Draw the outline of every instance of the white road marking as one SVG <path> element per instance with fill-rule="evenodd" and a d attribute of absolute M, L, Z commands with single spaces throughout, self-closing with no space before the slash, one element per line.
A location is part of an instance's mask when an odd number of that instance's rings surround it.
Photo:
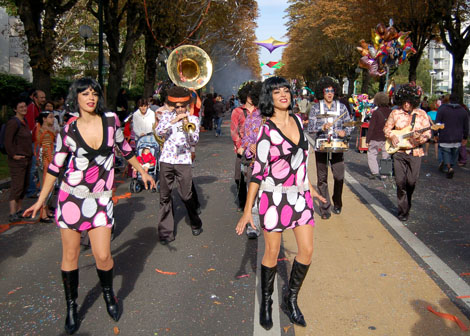
<path fill-rule="evenodd" d="M 261 294 L 261 263 L 265 247 L 263 235 L 260 235 L 258 239 L 257 265 L 256 280 L 255 299 L 254 320 L 254 324 L 253 335 L 256 336 L 270 335 L 275 336 L 281 336 L 280 317 L 280 305 L 278 289 L 278 275 L 276 275 L 274 286 L 274 291 L 272 296 L 273 304 L 272 306 L 273 310 L 272 312 L 273 326 L 269 331 L 265 330 L 259 323 L 259 309 Z"/>
<path fill-rule="evenodd" d="M 466 296 L 470 295 L 470 286 L 444 262 L 436 255 L 390 212 L 374 197 L 353 177 L 345 170 L 345 179 L 366 201 L 388 224 L 427 265 L 455 292 L 456 296 Z M 464 304 L 470 309 L 470 299 L 461 299 Z"/>

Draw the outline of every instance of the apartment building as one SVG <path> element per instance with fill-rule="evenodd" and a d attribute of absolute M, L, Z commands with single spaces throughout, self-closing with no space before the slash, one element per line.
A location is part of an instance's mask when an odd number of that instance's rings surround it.
<path fill-rule="evenodd" d="M 0 72 L 21 76 L 27 80 L 32 82 L 32 72 L 29 63 L 29 58 L 25 41 L 21 33 L 22 27 L 23 27 L 21 22 L 18 18 L 9 16 L 4 7 L 0 7 Z"/>

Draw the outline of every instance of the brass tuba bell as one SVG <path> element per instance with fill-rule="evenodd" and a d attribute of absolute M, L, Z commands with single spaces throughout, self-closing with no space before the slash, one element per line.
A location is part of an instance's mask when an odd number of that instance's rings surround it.
<path fill-rule="evenodd" d="M 207 53 L 201 48 L 191 45 L 182 45 L 172 51 L 167 60 L 167 71 L 171 80 L 175 85 L 197 90 L 205 86 L 209 81 L 211 77 L 213 69 L 212 63 Z"/>
<path fill-rule="evenodd" d="M 209 81 L 211 77 L 213 68 L 210 58 L 204 50 L 198 47 L 191 45 L 182 45 L 172 51 L 167 60 L 167 71 L 171 80 L 175 85 L 196 90 L 205 86 Z M 196 126 L 194 123 L 190 123 L 186 121 L 183 125 L 183 129 L 186 133 L 191 134 L 196 130 Z"/>

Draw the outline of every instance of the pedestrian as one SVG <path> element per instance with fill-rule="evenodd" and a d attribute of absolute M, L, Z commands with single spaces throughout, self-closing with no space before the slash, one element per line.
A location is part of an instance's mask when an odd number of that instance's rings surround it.
<path fill-rule="evenodd" d="M 440 170 L 446 173 L 446 177 L 452 180 L 454 173 L 454 167 L 457 163 L 460 146 L 466 146 L 469 130 L 469 118 L 467 112 L 459 103 L 459 96 L 454 93 L 450 95 L 450 102 L 446 104 L 442 104 L 437 111 L 436 123 L 441 123 L 446 126 L 438 131 L 438 137 L 439 149 L 442 153 L 443 159 L 439 166 Z"/>
<path fill-rule="evenodd" d="M 241 147 L 241 142 L 244 136 L 244 125 L 247 114 L 252 112 L 255 108 L 251 100 L 248 96 L 249 92 L 250 92 L 254 82 L 250 81 L 243 83 L 238 92 L 238 96 L 242 105 L 233 109 L 231 116 L 231 136 L 234 146 L 234 150 L 236 155 L 235 162 L 235 168 L 234 177 L 237 187 L 238 211 L 243 211 L 246 200 L 246 192 L 247 188 L 244 176 L 241 172 L 241 159 L 245 149 Z"/>
<path fill-rule="evenodd" d="M 27 102 L 25 98 L 18 98 L 13 101 L 12 108 L 16 115 L 6 123 L 4 143 L 7 154 L 7 161 L 11 178 L 9 201 L 9 222 L 16 222 L 22 219 L 22 202 L 25 196 L 29 180 L 29 174 L 33 156 L 32 135 L 25 119 L 27 112 Z"/>
<path fill-rule="evenodd" d="M 153 135 L 153 130 L 156 126 L 157 121 L 155 112 L 149 108 L 149 103 L 148 99 L 140 98 L 137 102 L 137 110 L 133 113 L 132 118 L 132 129 L 134 133 L 137 138 L 137 147 L 140 142 L 151 143 L 156 143 L 155 137 Z"/>
<path fill-rule="evenodd" d="M 225 105 L 222 101 L 222 97 L 221 96 L 217 96 L 216 101 L 214 105 L 214 116 L 216 129 L 215 132 L 215 136 L 217 137 L 221 135 L 221 127 L 223 119 L 226 109 L 225 110 Z"/>
<path fill-rule="evenodd" d="M 255 82 L 252 86 L 247 98 L 255 108 L 253 111 L 246 110 L 247 113 L 243 127 L 244 131 L 243 137 L 241 143 L 241 148 L 243 148 L 244 152 L 241 159 L 241 169 L 245 181 L 250 182 L 256 154 L 256 144 L 258 137 L 259 131 L 266 118 L 262 116 L 258 108 L 259 102 L 259 96 L 261 92 L 262 82 Z M 246 233 L 249 239 L 256 239 L 261 233 L 259 221 L 259 211 L 256 200 L 252 209 L 252 213 L 256 229 L 254 230 L 248 225 Z"/>
<path fill-rule="evenodd" d="M 210 94 L 207 94 L 206 98 L 203 103 L 204 108 L 203 125 L 205 130 L 212 130 L 213 128 L 214 107 L 214 105 L 213 94 L 208 93 Z"/>
<path fill-rule="evenodd" d="M 28 110 L 25 119 L 30 130 L 32 134 L 32 140 L 34 145 L 36 141 L 35 136 L 36 133 L 34 129 L 36 126 L 36 121 L 40 114 L 46 101 L 46 97 L 45 93 L 41 90 L 35 90 L 32 96 L 32 102 L 28 106 Z M 33 147 L 33 155 L 29 175 L 29 179 L 28 188 L 26 192 L 26 198 L 38 198 L 38 189 L 36 183 L 36 179 L 38 174 L 37 169 L 37 159 L 35 155 L 35 150 Z"/>
<path fill-rule="evenodd" d="M 394 147 L 398 146 L 400 141 L 396 133 L 401 130 L 410 128 L 413 134 L 409 139 L 409 143 L 405 148 L 401 148 L 393 155 L 395 178 L 397 189 L 398 209 L 397 218 L 401 221 L 408 221 L 412 197 L 419 175 L 421 163 L 421 157 L 425 155 L 422 146 L 431 138 L 431 130 L 420 132 L 430 126 L 429 118 L 425 111 L 419 109 L 420 99 L 420 91 L 418 87 L 410 84 L 405 84 L 398 89 L 394 96 L 394 102 L 400 107 L 393 110 L 388 118 L 384 128 L 385 137 L 390 140 Z"/>
<path fill-rule="evenodd" d="M 377 109 L 373 111 L 371 119 L 369 123 L 369 127 L 366 138 L 366 142 L 368 145 L 367 155 L 369 168 L 371 173 L 370 177 L 371 179 L 380 178 L 377 158 L 380 151 L 382 159 L 388 159 L 389 155 L 385 149 L 385 135 L 383 130 L 386 121 L 391 112 L 389 105 L 389 98 L 387 94 L 383 92 L 378 92 L 374 97 L 374 103 L 377 107 Z"/>
<path fill-rule="evenodd" d="M 128 112 L 128 101 L 127 92 L 125 88 L 120 88 L 118 92 L 116 103 L 116 107 L 117 113 L 121 123 L 122 123 L 127 116 Z"/>
<path fill-rule="evenodd" d="M 192 170 L 191 147 L 196 145 L 199 139 L 199 125 L 197 117 L 190 115 L 188 109 L 191 102 L 191 90 L 176 86 L 168 90 L 165 105 L 167 109 L 163 112 L 162 117 L 155 131 L 156 135 L 165 139 L 160 158 L 160 208 L 158 218 L 158 230 L 160 242 L 165 245 L 175 240 L 175 226 L 173 214 L 172 188 L 176 185 L 180 196 L 187 210 L 193 235 L 197 236 L 202 233 L 202 222 L 198 214 L 197 198 L 193 197 L 192 186 Z M 187 129 L 190 125 L 194 129 Z"/>
<path fill-rule="evenodd" d="M 309 115 L 308 132 L 314 138 L 333 139 L 337 139 L 341 141 L 346 141 L 353 128 L 344 126 L 344 123 L 351 121 L 347 107 L 338 100 L 340 88 L 336 80 L 327 76 L 321 78 L 316 84 L 315 95 L 320 102 L 313 104 Z M 340 214 L 342 209 L 342 193 L 344 181 L 344 152 L 335 152 L 329 153 L 324 151 L 320 148 L 310 148 L 311 154 L 309 158 L 309 166 L 316 164 L 317 184 L 320 194 L 326 199 L 326 203 L 320 204 L 320 214 L 322 219 L 326 220 L 331 217 L 331 212 L 335 214 Z M 333 194 L 332 198 L 333 204 L 333 209 L 331 210 L 331 203 L 328 188 L 328 165 L 330 164 L 334 180 Z"/>
<path fill-rule="evenodd" d="M 54 146 L 56 135 L 54 128 L 54 121 L 56 120 L 53 113 L 46 110 L 39 115 L 38 120 L 38 126 L 36 129 L 36 154 L 38 166 L 38 170 L 41 188 L 43 188 L 45 179 L 49 165 L 52 162 L 54 153 Z M 40 222 L 45 223 L 51 223 L 54 221 L 49 217 L 53 217 L 49 209 L 49 204 L 45 204 L 40 213 Z"/>
<path fill-rule="evenodd" d="M 88 231 L 93 253 L 96 263 L 96 267 L 108 313 L 116 322 L 120 319 L 121 309 L 113 290 L 113 275 L 114 263 L 110 252 L 111 230 L 114 224 L 113 212 L 112 189 L 114 181 L 114 172 L 115 144 L 124 156 L 141 174 L 146 188 L 149 182 L 151 188 L 156 187 L 153 179 L 142 169 L 128 143 L 124 141 L 124 137 L 116 114 L 112 112 L 105 112 L 104 99 L 101 87 L 93 78 L 80 78 L 71 85 L 67 99 L 67 109 L 79 112 L 79 117 L 65 125 L 57 139 L 54 158 L 48 169 L 43 188 L 37 202 L 24 212 L 24 216 L 34 216 L 42 208 L 47 195 L 52 189 L 61 168 L 65 166 L 66 170 L 60 186 L 55 218 L 60 229 L 63 249 L 61 269 L 67 307 L 65 329 L 68 334 L 72 334 L 78 330 L 77 303 L 79 277 L 78 268 L 78 259 L 80 252 L 80 236 L 82 231 Z"/>
<path fill-rule="evenodd" d="M 308 180 L 307 168 L 308 143 L 304 134 L 301 119 L 297 116 L 290 114 L 293 108 L 292 89 L 287 81 L 280 77 L 271 77 L 264 81 L 261 91 L 259 107 L 262 115 L 269 119 L 264 124 L 259 134 L 256 146 L 256 157 L 244 212 L 236 227 L 237 234 L 241 235 L 248 223 L 254 228 L 252 209 L 257 193 L 259 197 L 259 212 L 265 240 L 265 249 L 261 265 L 261 286 L 260 325 L 267 330 L 273 328 L 271 296 L 273 292 L 281 241 L 281 235 L 284 230 L 292 228 L 297 241 L 298 253 L 294 260 L 290 277 L 287 294 L 282 301 L 291 322 L 301 326 L 307 326 L 304 317 L 297 304 L 297 297 L 310 265 L 313 251 L 313 233 L 314 221 L 313 196 L 325 202 L 324 198 L 319 195 Z"/>

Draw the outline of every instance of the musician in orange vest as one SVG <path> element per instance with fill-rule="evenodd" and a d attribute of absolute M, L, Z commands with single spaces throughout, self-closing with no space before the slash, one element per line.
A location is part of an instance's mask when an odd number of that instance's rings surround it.
<path fill-rule="evenodd" d="M 386 122 L 384 129 L 385 136 L 394 147 L 399 147 L 398 151 L 393 155 L 395 177 L 397 188 L 398 210 L 397 218 L 403 222 L 408 220 L 412 196 L 419 174 L 421 162 L 421 157 L 425 155 L 422 145 L 430 139 L 431 135 L 429 119 L 425 111 L 419 108 L 421 93 L 421 89 L 412 83 L 401 86 L 396 92 L 394 96 L 394 102 L 399 108 L 392 111 Z M 400 132 L 395 131 L 403 130 L 412 134 L 404 140 L 400 139 Z"/>

